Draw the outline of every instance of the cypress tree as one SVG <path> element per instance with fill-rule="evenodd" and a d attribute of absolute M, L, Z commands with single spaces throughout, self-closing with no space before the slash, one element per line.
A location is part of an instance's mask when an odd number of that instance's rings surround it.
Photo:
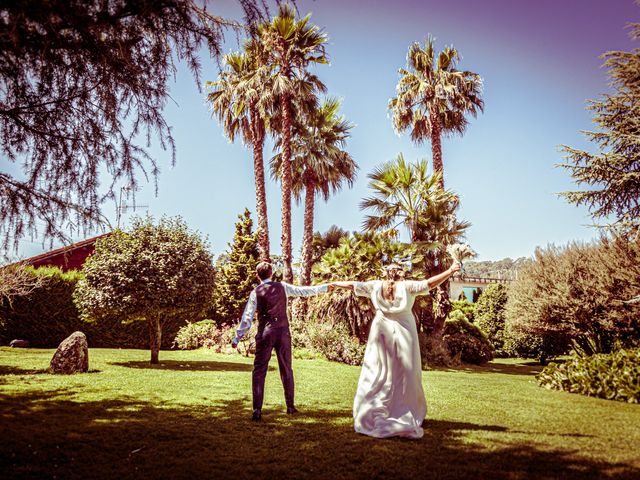
<path fill-rule="evenodd" d="M 233 241 L 229 246 L 229 251 L 221 256 L 222 262 L 218 262 L 218 270 L 214 292 L 212 317 L 219 324 L 234 324 L 239 320 L 251 292 L 257 283 L 256 274 L 256 267 L 259 260 L 258 240 L 257 235 L 253 230 L 253 223 L 249 209 L 245 209 L 243 214 L 238 215 Z"/>

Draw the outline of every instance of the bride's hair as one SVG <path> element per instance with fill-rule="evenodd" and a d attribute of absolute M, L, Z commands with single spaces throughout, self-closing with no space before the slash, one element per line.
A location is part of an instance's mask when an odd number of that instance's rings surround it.
<path fill-rule="evenodd" d="M 394 263 L 383 267 L 383 275 L 382 296 L 384 300 L 393 301 L 395 294 L 395 282 L 399 281 L 404 279 L 405 274 L 404 269 L 399 265 Z"/>

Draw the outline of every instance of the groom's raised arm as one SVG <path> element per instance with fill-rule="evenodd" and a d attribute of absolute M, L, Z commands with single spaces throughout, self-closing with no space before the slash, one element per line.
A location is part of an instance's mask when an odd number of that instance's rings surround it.
<path fill-rule="evenodd" d="M 293 285 L 283 282 L 281 282 L 285 289 L 286 297 L 306 297 L 313 296 L 324 293 L 333 289 L 333 284 L 326 284 L 311 286 L 297 286 Z"/>
<path fill-rule="evenodd" d="M 251 327 L 254 315 L 256 310 L 257 304 L 255 288 L 251 293 L 247 302 L 240 322 L 238 327 L 236 331 L 236 336 L 232 339 L 232 344 L 234 347 L 238 344 L 240 340 L 246 333 Z"/>

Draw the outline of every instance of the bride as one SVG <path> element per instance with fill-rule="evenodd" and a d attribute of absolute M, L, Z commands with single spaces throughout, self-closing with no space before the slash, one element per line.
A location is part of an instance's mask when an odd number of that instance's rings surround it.
<path fill-rule="evenodd" d="M 356 295 L 370 298 L 376 311 L 371 327 L 353 407 L 354 426 L 356 432 L 379 438 L 397 436 L 420 439 L 424 433 L 422 426 L 427 410 L 421 375 L 421 359 L 416 324 L 412 309 L 416 296 L 427 294 L 429 290 L 444 282 L 461 268 L 456 262 L 447 271 L 423 281 L 404 280 L 404 270 L 397 263 L 385 266 L 382 279 L 364 282 L 333 282 L 336 287 L 352 289 Z"/>

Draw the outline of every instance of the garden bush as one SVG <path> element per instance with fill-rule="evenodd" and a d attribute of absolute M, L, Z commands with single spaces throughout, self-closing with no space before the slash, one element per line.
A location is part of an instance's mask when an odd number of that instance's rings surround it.
<path fill-rule="evenodd" d="M 543 358 L 549 358 L 569 352 L 573 339 L 586 346 L 593 340 L 602 353 L 609 353 L 617 343 L 630 346 L 640 337 L 640 303 L 633 301 L 640 281 L 640 241 L 636 238 L 619 237 L 602 237 L 599 241 L 589 244 L 572 243 L 562 248 L 552 246 L 536 250 L 534 259 L 520 268 L 518 279 L 510 285 L 506 307 L 506 322 L 511 339 L 505 343 L 524 346 L 521 341 L 536 338 L 536 354 Z"/>
<path fill-rule="evenodd" d="M 10 304 L 6 299 L 0 302 L 0 344 L 7 344 L 15 338 L 28 340 L 33 347 L 54 348 L 63 340 L 72 333 L 79 330 L 85 333 L 90 347 L 149 348 L 147 326 L 137 322 L 124 324 L 117 319 L 96 323 L 88 323 L 81 320 L 77 309 L 73 301 L 73 293 L 77 283 L 83 276 L 82 272 L 74 271 L 64 272 L 56 267 L 29 268 L 26 270 L 32 275 L 41 279 L 38 286 L 27 295 L 14 296 Z M 176 318 L 167 320 L 164 327 L 167 334 L 162 343 L 163 348 L 171 348 L 171 341 L 185 320 Z"/>
<path fill-rule="evenodd" d="M 305 321 L 292 319 L 290 326 L 294 350 L 303 349 L 320 354 L 328 360 L 340 362 L 351 365 L 361 365 L 366 345 L 361 343 L 356 337 L 352 336 L 344 323 L 317 322 L 309 319 Z"/>
<path fill-rule="evenodd" d="M 175 337 L 173 344 L 175 348 L 186 350 L 190 350 L 204 347 L 213 349 L 219 352 L 228 350 L 235 331 L 232 327 L 220 327 L 212 320 L 207 319 L 197 322 L 190 322 L 180 328 Z"/>
<path fill-rule="evenodd" d="M 29 268 L 25 270 L 34 277 L 40 277 L 39 286 L 28 294 L 14 297 L 10 304 L 6 299 L 0 305 L 0 341 L 4 344 L 8 344 L 13 338 L 28 340 L 33 347 L 57 347 L 61 341 L 78 329 L 86 332 L 86 324 L 79 319 L 78 313 L 72 301 L 72 295 L 77 282 L 82 275 L 77 271 L 63 272 L 58 268 Z"/>
<path fill-rule="evenodd" d="M 455 358 L 459 358 L 462 362 L 479 365 L 485 363 L 493 358 L 491 344 L 483 332 L 475 325 L 462 318 L 461 319 L 449 320 L 445 322 L 445 324 L 442 338 L 450 355 Z"/>
<path fill-rule="evenodd" d="M 306 322 L 319 322 L 333 324 L 341 324 L 347 327 L 351 335 L 357 337 L 362 343 L 366 343 L 371 322 L 375 313 L 369 298 L 357 297 L 352 291 L 339 289 L 328 295 L 321 295 L 305 299 L 295 299 L 296 303 L 307 300 L 307 311 Z"/>
<path fill-rule="evenodd" d="M 536 377 L 540 385 L 549 389 L 554 389 L 612 400 L 616 400 L 631 403 L 640 403 L 640 349 L 622 349 L 609 354 L 598 354 L 580 357 L 576 356 L 561 364 L 551 363 Z"/>
<path fill-rule="evenodd" d="M 457 356 L 452 356 L 442 338 L 438 336 L 429 335 L 420 331 L 418 334 L 420 347 L 421 359 L 423 368 L 450 367 L 454 367 L 460 365 L 460 358 Z"/>
<path fill-rule="evenodd" d="M 475 305 L 466 300 L 458 300 L 452 302 L 452 309 L 449 315 L 448 319 L 452 319 L 451 315 L 455 312 L 461 312 L 467 320 L 473 323 L 475 320 Z"/>
<path fill-rule="evenodd" d="M 505 339 L 505 308 L 507 301 L 507 287 L 503 284 L 489 284 L 475 305 L 475 324 L 485 333 L 491 344 L 496 356 L 501 357 L 508 356 L 508 352 L 504 349 Z"/>
<path fill-rule="evenodd" d="M 505 337 L 504 350 L 508 356 L 533 359 L 537 360 L 541 364 L 545 366 L 549 359 L 568 353 L 567 347 L 569 340 L 567 337 L 559 333 L 549 332 L 543 332 L 535 333 L 507 324 L 505 328 Z"/>

